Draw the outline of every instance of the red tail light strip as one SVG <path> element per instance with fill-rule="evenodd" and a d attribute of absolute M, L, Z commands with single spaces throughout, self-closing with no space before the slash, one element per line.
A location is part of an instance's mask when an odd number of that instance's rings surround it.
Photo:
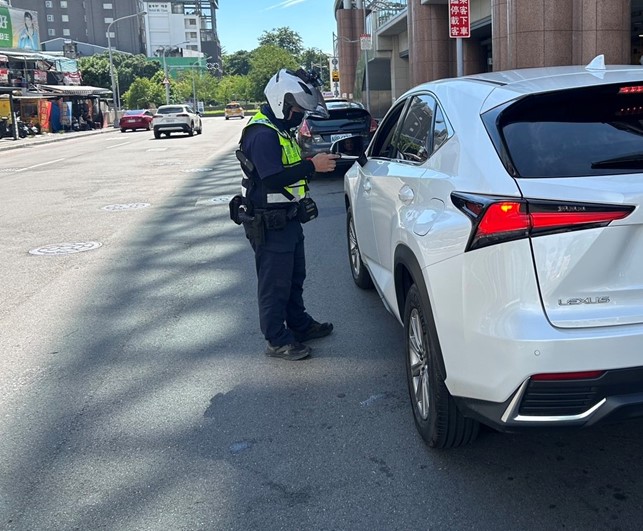
<path fill-rule="evenodd" d="M 467 251 L 499 243 L 523 238 L 590 228 L 607 226 L 610 222 L 627 217 L 635 208 L 627 205 L 620 206 L 524 199 L 515 199 L 454 192 L 451 196 L 454 204 L 472 220 L 472 232 Z"/>
<path fill-rule="evenodd" d="M 606 371 L 596 370 L 594 371 L 568 372 L 569 373 L 544 373 L 533 375 L 530 379 L 540 381 L 552 381 L 571 380 L 594 379 L 601 377 Z"/>

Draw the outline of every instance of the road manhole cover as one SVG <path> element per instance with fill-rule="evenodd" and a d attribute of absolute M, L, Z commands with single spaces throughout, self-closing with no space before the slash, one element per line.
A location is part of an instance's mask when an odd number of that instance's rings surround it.
<path fill-rule="evenodd" d="M 113 211 L 120 211 L 142 209 L 152 205 L 149 203 L 131 203 L 127 204 L 115 204 L 109 205 L 102 207 L 103 210 L 115 212 Z"/>
<path fill-rule="evenodd" d="M 182 170 L 182 172 L 187 173 L 205 172 L 214 170 L 212 169 L 214 168 L 194 168 L 190 169 Z"/>
<path fill-rule="evenodd" d="M 79 242 L 67 243 L 51 244 L 38 248 L 30 250 L 28 254 L 45 256 L 64 255 L 73 254 L 96 249 L 102 246 L 101 242 L 90 241 L 88 242 Z"/>

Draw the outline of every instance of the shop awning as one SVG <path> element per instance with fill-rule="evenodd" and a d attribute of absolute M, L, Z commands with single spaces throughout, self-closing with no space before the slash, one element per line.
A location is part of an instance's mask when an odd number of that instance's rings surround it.
<path fill-rule="evenodd" d="M 78 85 L 39 85 L 40 89 L 50 93 L 61 95 L 99 96 L 111 94 L 111 90 L 98 87 Z"/>

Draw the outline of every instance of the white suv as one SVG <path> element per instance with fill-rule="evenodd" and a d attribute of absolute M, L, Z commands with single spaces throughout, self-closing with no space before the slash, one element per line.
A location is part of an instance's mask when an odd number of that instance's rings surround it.
<path fill-rule="evenodd" d="M 183 132 L 192 137 L 195 131 L 198 135 L 202 133 L 202 124 L 200 115 L 193 110 L 190 106 L 181 104 L 159 106 L 153 118 L 152 124 L 154 132 L 154 138 L 159 139 L 163 133 L 168 138 L 172 132 Z"/>
<path fill-rule="evenodd" d="M 344 179 L 350 266 L 355 283 L 362 288 L 375 286 L 387 308 L 404 325 L 407 380 L 416 426 L 429 446 L 446 448 L 466 444 L 476 437 L 480 421 L 503 432 L 525 428 L 576 427 L 643 416 L 643 115 L 643 68 L 636 66 L 604 66 L 600 56 L 587 67 L 554 67 L 490 73 L 426 83 L 403 94 L 388 112 L 361 160 L 349 170 Z"/>

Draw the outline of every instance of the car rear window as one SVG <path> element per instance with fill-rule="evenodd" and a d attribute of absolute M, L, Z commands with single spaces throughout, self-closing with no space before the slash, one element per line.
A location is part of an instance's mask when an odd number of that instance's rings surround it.
<path fill-rule="evenodd" d="M 183 108 L 179 106 L 174 106 L 176 107 L 169 107 L 159 108 L 157 112 L 159 114 L 175 114 L 184 112 Z"/>
<path fill-rule="evenodd" d="M 240 107 L 240 105 L 236 104 L 228 104 L 230 105 L 226 105 L 226 109 L 239 109 Z"/>
<path fill-rule="evenodd" d="M 125 115 L 139 115 L 144 113 L 146 111 L 142 110 L 129 110 L 125 112 Z"/>
<path fill-rule="evenodd" d="M 643 85 L 639 90 L 629 85 L 611 85 L 560 91 L 526 97 L 503 110 L 495 118 L 492 111 L 485 119 L 488 130 L 497 127 L 499 138 L 509 157 L 507 164 L 513 164 L 518 177 L 549 178 L 631 173 L 635 171 L 643 171 Z"/>
<path fill-rule="evenodd" d="M 365 109 L 355 108 L 346 108 L 342 109 L 329 109 L 329 118 L 325 119 L 311 116 L 306 117 L 308 121 L 311 125 L 320 126 L 329 129 L 335 129 L 340 128 L 348 122 L 368 122 L 370 126 L 370 115 Z"/>

